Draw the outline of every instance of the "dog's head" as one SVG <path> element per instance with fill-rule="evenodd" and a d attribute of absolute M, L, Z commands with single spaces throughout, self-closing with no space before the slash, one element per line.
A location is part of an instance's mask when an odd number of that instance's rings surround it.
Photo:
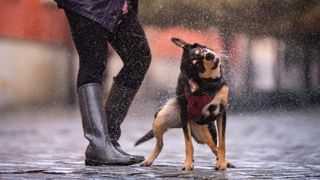
<path fill-rule="evenodd" d="M 171 38 L 172 42 L 183 49 L 183 52 L 180 67 L 181 73 L 187 78 L 193 89 L 196 89 L 203 84 L 207 82 L 209 83 L 216 80 L 221 78 L 221 64 L 220 59 L 214 51 L 207 47 L 198 43 L 190 44 L 180 39 L 176 38 Z"/>
<path fill-rule="evenodd" d="M 198 78 L 210 80 L 211 79 L 217 79 L 221 77 L 221 64 L 220 59 L 216 53 L 214 51 L 207 47 L 198 43 L 190 44 L 180 39 L 176 38 L 171 38 L 172 42 L 183 49 L 183 53 L 180 68 L 182 73 L 189 79 L 200 79 Z"/>

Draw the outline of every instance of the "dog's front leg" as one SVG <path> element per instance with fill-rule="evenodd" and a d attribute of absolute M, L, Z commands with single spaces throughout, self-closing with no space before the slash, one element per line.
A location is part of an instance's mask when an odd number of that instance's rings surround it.
<path fill-rule="evenodd" d="M 183 127 L 183 131 L 185 140 L 186 154 L 186 158 L 182 170 L 188 171 L 192 171 L 193 169 L 193 157 L 194 151 L 192 141 L 191 131 L 191 127 L 190 122 L 187 122 L 187 125 Z"/>
<path fill-rule="evenodd" d="M 176 92 L 178 103 L 180 107 L 180 115 L 181 123 L 185 139 L 186 153 L 186 158 L 182 170 L 191 171 L 193 168 L 193 149 L 191 133 L 191 126 L 189 121 L 188 120 L 188 112 L 187 110 L 188 104 L 187 100 L 185 96 L 185 88 L 188 83 L 187 81 L 181 73 L 179 76 L 177 90 L 176 88 Z"/>
<path fill-rule="evenodd" d="M 216 170 L 224 170 L 227 168 L 226 153 L 225 139 L 226 121 L 226 112 L 222 112 L 224 113 L 218 115 L 217 118 L 218 139 L 219 142 L 218 147 L 218 153 L 216 166 Z"/>
<path fill-rule="evenodd" d="M 217 116 L 217 120 L 218 138 L 218 152 L 217 157 L 216 170 L 224 170 L 228 167 L 234 167 L 233 165 L 226 160 L 226 143 L 225 139 L 226 129 L 226 111 L 223 112 Z"/>

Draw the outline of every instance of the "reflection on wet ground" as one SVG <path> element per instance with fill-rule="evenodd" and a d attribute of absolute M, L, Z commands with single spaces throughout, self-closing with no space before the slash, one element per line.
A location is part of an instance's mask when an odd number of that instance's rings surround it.
<path fill-rule="evenodd" d="M 203 179 L 284 179 L 288 178 L 295 179 L 320 179 L 320 142 L 318 138 L 320 134 L 320 107 L 296 111 L 252 113 L 229 115 L 227 125 L 227 158 L 238 167 L 224 172 L 218 172 L 214 171 L 215 158 L 207 147 L 195 144 L 195 168 L 193 172 L 186 172 L 180 171 L 184 160 L 184 144 L 182 131 L 178 129 L 169 131 L 165 136 L 165 144 L 162 152 L 152 167 L 140 167 L 139 165 L 127 166 L 86 167 L 83 162 L 86 143 L 82 133 L 80 117 L 77 110 L 49 109 L 34 112 L 29 111 L 10 113 L 1 116 L 0 125 L 0 179 L 9 179 L 35 178 L 82 179 L 118 178 L 129 179 L 177 178 Z M 130 113 L 122 127 L 123 131 L 120 142 L 126 151 L 147 156 L 155 145 L 153 139 L 137 147 L 133 147 L 134 142 L 150 129 L 153 117 L 152 112 L 142 116 L 136 113 Z"/>

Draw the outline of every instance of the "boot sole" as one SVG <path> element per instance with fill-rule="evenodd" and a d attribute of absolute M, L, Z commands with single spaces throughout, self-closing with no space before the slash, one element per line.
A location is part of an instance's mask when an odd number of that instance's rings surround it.
<path fill-rule="evenodd" d="M 103 162 L 92 160 L 90 160 L 86 159 L 85 161 L 85 165 L 88 166 L 126 166 L 134 164 L 138 163 L 134 161 L 124 162 Z"/>
<path fill-rule="evenodd" d="M 140 163 L 145 160 L 144 156 L 136 155 L 132 155 L 125 152 L 118 143 L 112 143 L 115 149 L 120 153 L 124 155 L 132 157 L 133 161 L 136 163 Z"/>

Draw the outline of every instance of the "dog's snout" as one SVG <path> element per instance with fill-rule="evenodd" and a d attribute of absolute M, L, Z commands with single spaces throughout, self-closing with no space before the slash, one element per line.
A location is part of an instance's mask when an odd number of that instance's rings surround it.
<path fill-rule="evenodd" d="M 215 55 L 214 54 L 209 52 L 210 53 L 206 53 L 205 55 L 205 59 L 209 61 L 214 60 L 215 59 Z"/>

